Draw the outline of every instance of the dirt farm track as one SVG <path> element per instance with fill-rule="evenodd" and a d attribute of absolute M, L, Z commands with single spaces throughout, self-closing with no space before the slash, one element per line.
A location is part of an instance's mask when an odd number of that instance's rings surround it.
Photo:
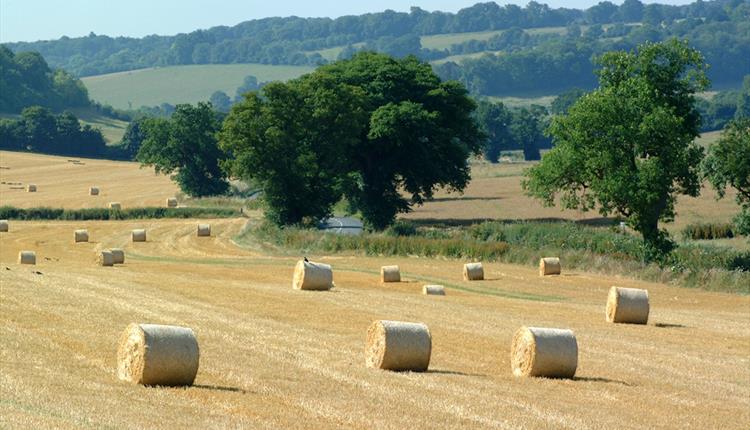
<path fill-rule="evenodd" d="M 301 256 L 288 256 L 257 243 L 241 248 L 233 240 L 247 224 L 248 218 L 206 220 L 44 221 L 10 221 L 10 232 L 0 234 L 0 428 L 293 428 L 422 429 L 445 428 L 555 429 L 646 428 L 745 429 L 750 427 L 750 296 L 707 292 L 564 269 L 562 275 L 540 278 L 535 268 L 485 262 L 485 281 L 462 281 L 462 261 L 424 258 L 382 258 L 347 255 L 306 255 L 311 259 L 333 265 L 335 289 L 321 293 L 291 289 L 293 266 Z M 2 181 L 36 181 L 41 190 L 33 197 L 2 185 L 0 203 L 21 206 L 28 199 L 51 199 L 26 205 L 81 207 L 100 201 L 86 194 L 87 186 L 100 185 L 108 194 L 101 201 L 120 200 L 124 206 L 160 205 L 177 191 L 168 179 L 131 164 L 85 160 L 84 166 L 68 166 L 66 160 L 42 157 L 38 161 L 1 153 Z M 200 365 L 194 386 L 186 388 L 144 387 L 121 382 L 116 375 L 116 351 L 119 334 L 132 322 L 180 325 L 193 328 L 200 346 Z M 509 348 L 514 331 L 523 326 L 571 328 L 579 341 L 578 370 L 573 380 L 512 377 Z M 428 373 L 397 373 L 365 368 L 366 328 L 377 319 L 423 322 L 430 327 L 433 349 Z M 649 289 L 651 312 L 648 325 L 608 324 L 603 316 L 608 290 L 613 286 Z M 125 249 L 125 264 L 107 268 L 96 265 L 96 252 L 113 246 Z M 401 283 L 380 284 L 379 268 L 387 264 L 400 265 Z M 447 296 L 423 296 L 420 289 L 425 283 L 446 285 Z M 20 250 L 36 251 L 37 265 L 16 264 Z M 149 241 L 132 244 L 130 231 L 145 227 Z M 73 231 L 88 228 L 90 242 L 73 244 Z M 212 237 L 195 237 L 198 222 L 211 223 Z M 109 188 L 96 178 L 108 177 L 108 170 L 118 177 Z"/>

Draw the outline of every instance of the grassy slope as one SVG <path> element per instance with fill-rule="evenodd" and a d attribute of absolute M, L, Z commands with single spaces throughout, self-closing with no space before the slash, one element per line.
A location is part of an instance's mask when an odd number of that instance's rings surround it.
<path fill-rule="evenodd" d="M 181 103 L 193 103 L 208 99 L 214 91 L 220 90 L 233 97 L 237 87 L 241 85 L 245 75 L 255 75 L 259 81 L 287 80 L 311 71 L 312 67 L 302 66 L 283 66 L 252 64 L 229 64 L 227 65 L 193 65 L 146 69 L 87 77 L 83 79 L 92 99 L 123 109 L 158 105 L 165 102 L 172 104 Z"/>

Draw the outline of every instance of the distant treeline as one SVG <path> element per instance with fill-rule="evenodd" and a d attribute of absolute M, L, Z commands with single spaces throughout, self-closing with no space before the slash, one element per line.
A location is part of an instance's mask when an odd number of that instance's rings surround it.
<path fill-rule="evenodd" d="M 74 114 L 67 111 L 57 115 L 48 109 L 40 106 L 31 106 L 23 110 L 19 119 L 12 119 L 6 118 L 0 119 L 0 149 L 15 150 L 25 150 L 53 154 L 83 156 L 113 156 L 109 152 L 100 130 L 87 125 L 82 125 Z"/>
<path fill-rule="evenodd" d="M 0 45 L 0 112 L 18 113 L 27 106 L 38 105 L 57 110 L 65 108 L 88 106 L 90 103 L 87 90 L 81 81 L 62 69 L 52 70 L 39 52 L 23 52 L 15 54 L 5 46 Z"/>
<path fill-rule="evenodd" d="M 605 52 L 615 50 L 629 50 L 646 41 L 656 42 L 672 38 L 687 39 L 691 45 L 701 51 L 710 67 L 708 74 L 714 84 L 738 83 L 750 72 L 750 2 L 739 2 L 734 8 L 727 6 L 725 13 L 714 20 L 690 17 L 680 20 L 662 21 L 656 25 L 646 23 L 636 26 L 612 26 L 605 30 L 599 26 L 589 27 L 585 33 L 577 26 L 569 26 L 566 36 L 553 38 L 537 38 L 538 44 L 516 28 L 484 42 L 471 41 L 451 48 L 457 52 L 481 52 L 485 50 L 503 50 L 496 55 L 486 54 L 479 58 L 468 58 L 459 62 L 446 62 L 435 67 L 437 73 L 444 79 L 455 79 L 463 82 L 472 93 L 488 95 L 518 95 L 532 91 L 536 93 L 558 93 L 573 87 L 592 88 L 596 83 L 595 66 L 591 59 Z"/>
<path fill-rule="evenodd" d="M 707 22 L 748 21 L 748 0 L 721 0 L 710 2 L 697 1 L 691 5 L 675 6 L 654 4 L 644 5 L 638 0 L 626 0 L 620 7 L 606 0 L 586 10 L 555 8 L 533 1 L 523 8 L 512 4 L 500 6 L 493 2 L 477 4 L 454 13 L 428 12 L 414 6 L 408 14 L 392 11 L 336 18 L 269 18 L 244 22 L 232 27 L 222 26 L 171 36 L 148 36 L 143 38 L 111 37 L 91 33 L 86 37 L 73 38 L 65 37 L 54 41 L 24 42 L 8 44 L 13 51 L 39 51 L 56 67 L 61 67 L 79 76 L 85 76 L 147 67 L 192 64 L 259 63 L 274 64 L 320 64 L 327 61 L 315 50 L 352 45 L 347 51 L 355 50 L 354 44 L 394 55 L 417 54 L 423 59 L 434 59 L 450 55 L 452 50 L 429 50 L 421 47 L 419 36 L 425 35 L 499 30 L 631 22 L 642 22 L 656 28 L 691 18 Z M 721 36 L 714 44 L 731 51 L 735 41 Z M 738 29 L 717 29 L 727 34 Z"/>

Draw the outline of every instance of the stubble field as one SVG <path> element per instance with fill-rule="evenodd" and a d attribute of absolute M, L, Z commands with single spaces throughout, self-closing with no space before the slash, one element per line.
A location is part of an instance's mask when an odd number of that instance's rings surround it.
<path fill-rule="evenodd" d="M 304 292 L 291 290 L 292 268 L 298 258 L 257 242 L 242 249 L 231 240 L 249 223 L 258 222 L 258 212 L 247 218 L 212 220 L 148 220 L 64 222 L 11 222 L 10 231 L 0 236 L 0 427 L 17 428 L 438 428 L 745 428 L 750 420 L 750 297 L 700 291 L 569 270 L 558 276 L 539 278 L 533 268 L 497 263 L 485 264 L 486 281 L 461 281 L 461 260 L 364 257 L 349 255 L 307 255 L 333 266 L 336 288 L 328 292 Z M 117 380 L 115 355 L 118 336 L 131 321 L 183 325 L 194 329 L 201 349 L 200 368 L 193 388 L 136 387 Z M 514 331 L 523 325 L 574 329 L 579 345 L 579 368 L 574 380 L 518 379 L 510 373 L 510 344 Z M 376 318 L 425 322 L 432 332 L 433 352 L 428 373 L 392 373 L 364 367 L 364 345 L 367 326 Z M 611 285 L 649 289 L 652 312 L 647 326 L 607 324 L 603 315 L 608 290 Z M 122 246 L 126 253 L 126 264 L 103 268 L 94 262 L 97 250 Z M 377 270 L 384 264 L 399 264 L 404 283 L 380 284 Z M 447 289 L 447 297 L 420 295 L 423 283 L 443 283 Z M 36 250 L 37 266 L 18 265 L 15 261 L 19 250 Z M 135 190 L 159 189 L 165 196 L 173 192 L 154 181 L 153 186 L 130 187 L 134 204 L 141 198 Z M 212 223 L 212 238 L 197 238 L 194 231 L 199 221 Z M 148 243 L 131 243 L 129 233 L 134 228 L 148 229 Z M 73 230 L 87 227 L 92 242 L 73 244 Z M 71 181 L 87 182 L 85 163 Z M 3 188 L 0 203 L 7 204 Z M 3 152 L 1 165 L 9 164 Z M 133 177 L 145 174 L 136 168 Z"/>

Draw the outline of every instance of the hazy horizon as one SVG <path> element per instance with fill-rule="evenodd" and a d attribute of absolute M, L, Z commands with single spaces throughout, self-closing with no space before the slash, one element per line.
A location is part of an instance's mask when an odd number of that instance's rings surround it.
<path fill-rule="evenodd" d="M 0 0 L 0 43 L 57 39 L 63 36 L 74 37 L 85 36 L 91 32 L 111 36 L 141 37 L 154 34 L 171 35 L 218 26 L 232 26 L 244 21 L 278 16 L 323 17 L 335 18 L 339 16 L 381 12 L 388 9 L 406 13 L 413 5 L 429 11 L 455 12 L 480 2 L 479 0 L 375 0 L 367 2 L 342 2 L 338 0 L 320 0 L 313 3 L 300 0 L 278 0 L 274 2 L 216 0 L 164 0 L 160 1 L 132 0 L 126 3 L 115 3 L 92 0 L 69 0 L 65 2 L 50 0 Z M 600 0 L 545 1 L 537 0 L 554 8 L 562 7 L 584 9 L 596 4 Z M 645 3 L 656 3 L 678 5 L 693 3 L 693 0 L 665 0 L 661 1 L 641 0 Z M 501 5 L 513 3 L 523 7 L 528 1 L 518 1 L 496 1 Z M 612 3 L 622 4 L 621 0 Z"/>

